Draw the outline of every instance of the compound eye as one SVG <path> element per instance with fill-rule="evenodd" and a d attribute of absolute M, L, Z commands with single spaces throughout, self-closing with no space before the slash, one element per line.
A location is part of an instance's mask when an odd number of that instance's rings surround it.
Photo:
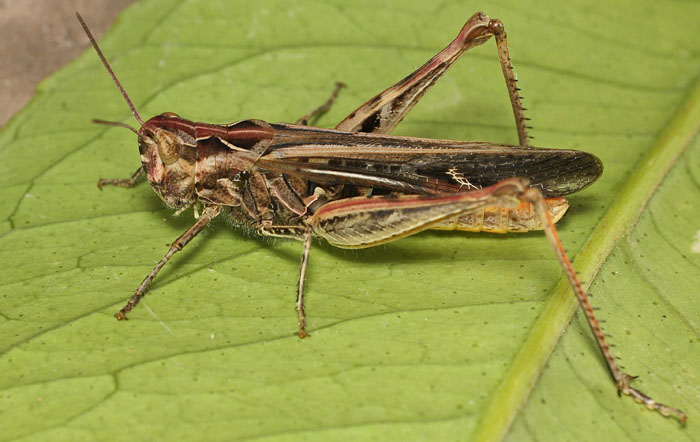
<path fill-rule="evenodd" d="M 160 115 L 162 116 L 172 118 L 179 118 L 179 115 L 176 114 L 172 112 L 165 112 Z"/>
<path fill-rule="evenodd" d="M 155 134 L 155 140 L 157 147 L 158 155 L 163 163 L 166 165 L 174 164 L 179 158 L 182 147 L 180 139 L 175 135 L 163 129 L 158 129 Z"/>

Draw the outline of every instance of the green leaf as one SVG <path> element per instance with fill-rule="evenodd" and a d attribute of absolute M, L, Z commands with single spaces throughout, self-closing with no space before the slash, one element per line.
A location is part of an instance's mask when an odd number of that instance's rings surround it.
<path fill-rule="evenodd" d="M 507 438 L 511 440 L 690 440 L 698 433 L 700 358 L 698 348 L 700 257 L 698 241 L 700 141 L 692 141 L 698 129 L 700 54 L 697 49 L 699 5 L 690 2 L 592 1 L 542 5 L 511 0 L 487 7 L 486 13 L 504 20 L 537 146 L 585 149 L 601 157 L 607 169 L 598 183 L 571 198 L 570 214 L 559 224 L 561 237 L 581 274 L 592 283 L 593 299 L 628 373 L 642 375 L 635 385 L 658 400 L 687 411 L 688 427 L 645 410 L 628 398 L 619 399 L 590 333 L 579 313 L 567 329 L 573 303 L 542 233 L 505 236 L 435 232 L 364 251 L 342 251 L 316 242 L 311 253 L 307 297 L 311 339 L 297 339 L 294 297 L 301 246 L 296 242 L 262 241 L 218 221 L 169 263 L 126 324 L 112 318 L 173 240 L 193 222 L 188 212 L 174 219 L 145 183 L 131 190 L 95 187 L 100 177 L 126 177 L 140 165 L 134 136 L 127 130 L 93 125 L 90 118 L 135 122 L 94 53 L 89 52 L 42 83 L 33 101 L 0 132 L 0 262 L 4 269 L 0 276 L 0 440 L 172 439 L 366 440 Z M 292 122 L 322 102 L 338 79 L 350 85 L 318 125 L 330 128 L 359 104 L 400 79 L 443 47 L 482 4 L 473 2 L 259 1 L 255 3 L 151 0 L 132 5 L 100 45 L 143 117 L 170 110 L 192 120 L 223 123 L 248 118 Z M 493 43 L 471 50 L 423 100 L 396 132 L 401 135 L 517 143 Z"/>

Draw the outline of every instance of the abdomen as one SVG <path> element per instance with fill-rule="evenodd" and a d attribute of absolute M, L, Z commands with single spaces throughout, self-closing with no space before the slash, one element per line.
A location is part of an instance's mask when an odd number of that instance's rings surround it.
<path fill-rule="evenodd" d="M 457 230 L 475 232 L 506 233 L 515 232 L 525 232 L 533 230 L 542 230 L 542 226 L 533 207 L 528 203 L 522 203 L 517 208 L 513 209 L 498 207 L 491 207 L 479 210 L 473 213 L 445 220 L 430 228 L 441 230 Z M 545 200 L 554 223 L 562 218 L 569 206 L 567 200 L 563 197 L 546 198 Z"/>

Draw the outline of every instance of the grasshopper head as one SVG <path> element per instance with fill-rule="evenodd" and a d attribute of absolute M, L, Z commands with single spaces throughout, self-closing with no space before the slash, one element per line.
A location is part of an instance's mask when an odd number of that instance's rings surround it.
<path fill-rule="evenodd" d="M 99 120 L 92 120 L 97 123 L 128 128 L 138 135 L 142 166 L 152 187 L 165 203 L 170 207 L 177 208 L 188 206 L 194 202 L 194 171 L 196 156 L 193 132 L 187 122 L 172 113 L 163 113 L 144 122 L 131 100 L 111 68 L 94 38 L 81 16 L 76 11 L 76 16 L 101 61 L 119 90 L 134 116 L 141 126 L 140 131 L 124 123 Z"/>
<path fill-rule="evenodd" d="M 144 123 L 139 131 L 139 149 L 143 168 L 146 173 L 147 178 L 154 190 L 169 207 L 178 208 L 191 204 L 194 200 L 194 177 L 196 153 L 194 146 L 194 139 L 188 133 L 177 127 L 177 123 L 183 121 L 177 115 L 170 113 L 165 113 L 152 118 Z"/>

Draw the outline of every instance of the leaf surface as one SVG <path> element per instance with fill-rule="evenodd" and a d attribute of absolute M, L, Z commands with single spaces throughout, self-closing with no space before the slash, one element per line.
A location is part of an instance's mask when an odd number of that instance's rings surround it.
<path fill-rule="evenodd" d="M 698 5 L 688 2 L 621 1 L 614 4 L 597 0 L 537 6 L 536 2 L 499 1 L 484 12 L 504 20 L 537 146 L 584 149 L 601 157 L 607 169 L 598 183 L 571 198 L 571 211 L 559 225 L 561 237 L 581 273 L 592 281 L 595 302 L 628 372 L 640 375 L 640 389 L 690 414 L 687 428 L 643 409 L 628 398 L 618 399 L 589 331 L 578 313 L 568 327 L 571 304 L 557 285 L 562 275 L 541 232 L 509 236 L 435 232 L 364 251 L 344 251 L 314 242 L 308 277 L 307 309 L 311 339 L 296 339 L 295 290 L 301 246 L 294 242 L 259 240 L 219 220 L 169 263 L 126 324 L 111 318 L 172 242 L 193 222 L 189 212 L 174 219 L 145 183 L 131 190 L 95 187 L 98 178 L 126 177 L 140 165 L 133 133 L 90 124 L 91 117 L 134 123 L 127 107 L 92 51 L 44 81 L 33 101 L 0 132 L 0 261 L 4 269 L 0 276 L 0 440 L 265 439 L 274 440 L 467 439 L 505 436 L 508 440 L 692 440 L 697 431 L 700 364 L 698 326 L 700 146 L 691 127 L 672 126 L 684 112 L 697 112 L 698 100 L 692 98 L 700 72 Z M 248 118 L 292 122 L 325 100 L 338 79 L 350 85 L 318 126 L 331 127 L 367 99 L 409 73 L 447 44 L 480 4 L 460 2 L 281 1 L 223 2 L 149 0 L 130 6 L 100 45 L 144 118 L 168 110 L 192 120 L 223 123 Z M 516 143 L 517 137 L 492 42 L 469 52 L 396 130 L 401 135 Z M 663 164 L 674 165 L 637 221 L 619 206 L 651 198 L 655 185 L 627 185 L 645 169 L 664 136 L 679 137 L 691 145 L 678 160 L 672 154 Z M 597 259 L 589 258 L 611 219 L 633 233 L 616 244 L 613 237 Z M 558 320 L 549 330 L 539 327 L 548 311 Z M 523 355 L 523 344 L 534 344 L 540 352 Z M 523 358 L 529 365 L 528 372 L 517 370 Z M 550 360 L 548 350 L 563 335 Z"/>

